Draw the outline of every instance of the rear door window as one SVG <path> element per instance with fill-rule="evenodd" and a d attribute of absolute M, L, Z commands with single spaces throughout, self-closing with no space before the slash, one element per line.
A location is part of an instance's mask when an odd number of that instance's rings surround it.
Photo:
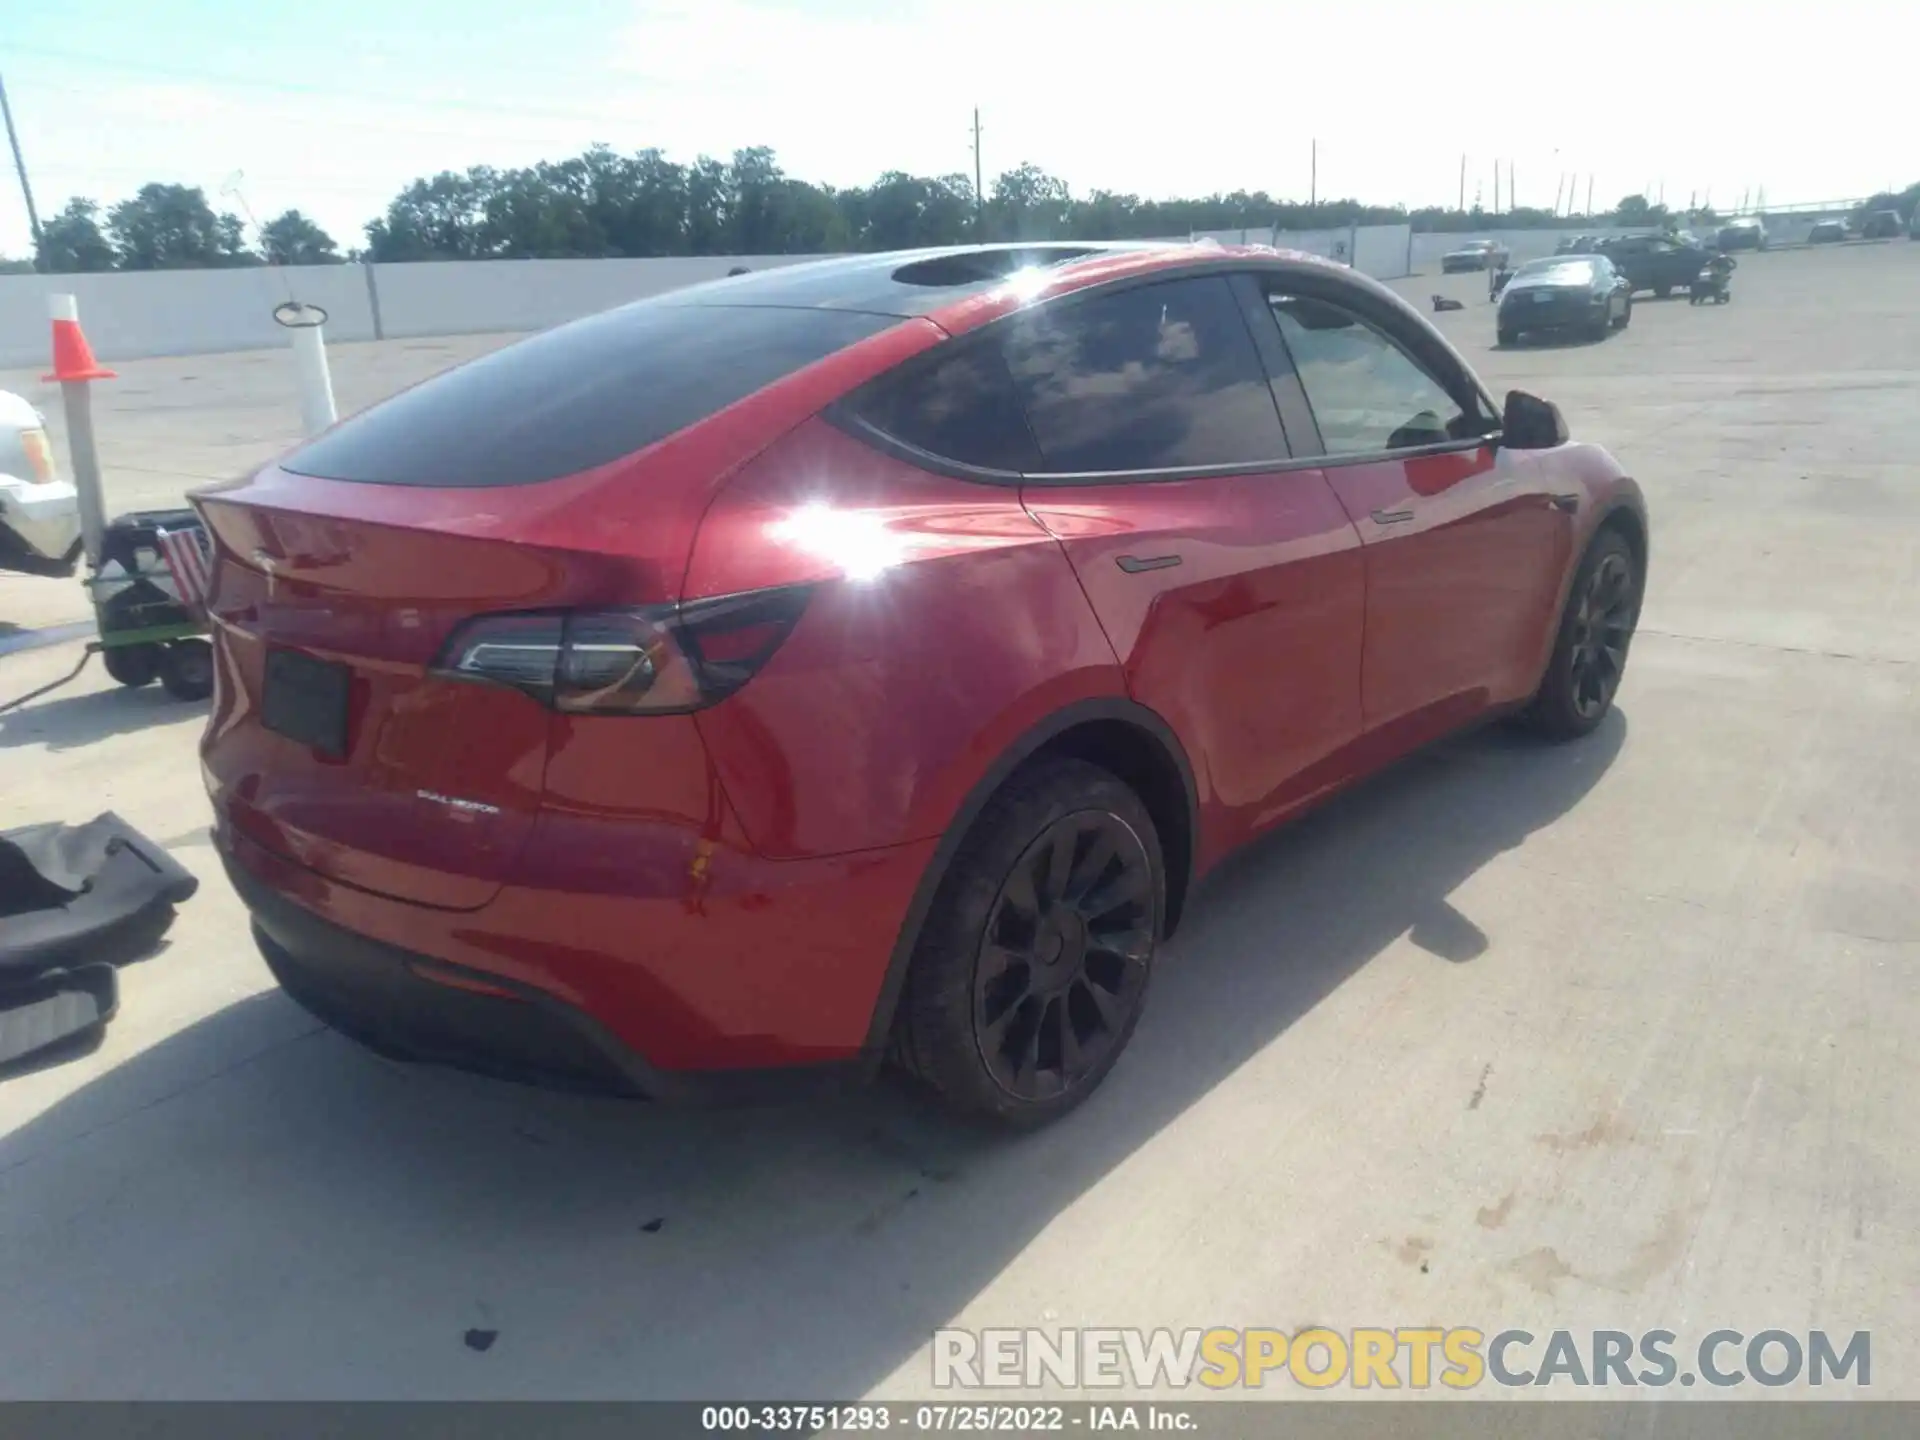
<path fill-rule="evenodd" d="M 290 471 L 321 478 L 408 486 L 489 487 L 537 483 L 601 465 L 649 446 L 806 366 L 900 322 L 894 317 L 826 309 L 716 306 L 641 302 L 547 331 L 436 377 L 342 423 L 281 463 Z"/>
<path fill-rule="evenodd" d="M 1267 377 L 1228 278 L 1216 275 L 1148 285 L 1025 311 L 1010 322 L 1003 344 L 1007 366 L 1024 406 L 1047 473 L 1070 474 L 1158 471 L 1243 466 L 1285 460 L 1289 453 Z"/>
<path fill-rule="evenodd" d="M 970 467 L 1018 474 L 1040 469 L 1041 463 L 1026 417 L 998 346 L 976 341 L 953 344 L 945 355 L 937 351 L 927 363 L 912 365 L 902 375 L 887 377 L 857 399 L 851 409 L 859 422 L 910 448 Z"/>

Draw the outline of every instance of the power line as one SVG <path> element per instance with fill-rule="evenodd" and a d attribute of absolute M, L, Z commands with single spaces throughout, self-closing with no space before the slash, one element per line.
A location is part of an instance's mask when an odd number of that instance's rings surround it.
<path fill-rule="evenodd" d="M 608 118 L 606 112 L 505 104 L 492 100 L 469 100 L 447 97 L 416 99 L 400 94 L 350 86 L 309 84 L 120 59 L 51 47 L 27 46 L 8 43 L 0 48 L 14 53 L 136 73 L 156 74 L 168 78 L 321 97 L 360 99 L 416 108 L 466 110 L 495 115 L 506 114 L 602 123 Z"/>
<path fill-rule="evenodd" d="M 4 78 L 0 76 L 0 115 L 4 115 L 4 122 L 29 221 L 31 236 L 37 249 L 40 241 L 41 229 L 33 195 L 5 87 Z"/>

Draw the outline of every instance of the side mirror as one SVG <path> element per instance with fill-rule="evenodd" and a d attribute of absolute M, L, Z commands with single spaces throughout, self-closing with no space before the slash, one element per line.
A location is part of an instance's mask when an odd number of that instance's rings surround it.
<path fill-rule="evenodd" d="M 1569 431 L 1563 416 L 1555 404 L 1522 391 L 1508 391 L 1503 412 L 1503 443 L 1511 448 L 1530 450 L 1554 448 L 1569 442 Z"/>

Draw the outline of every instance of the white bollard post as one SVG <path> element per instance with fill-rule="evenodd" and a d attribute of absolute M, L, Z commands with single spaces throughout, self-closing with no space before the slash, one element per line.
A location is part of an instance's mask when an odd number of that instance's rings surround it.
<path fill-rule="evenodd" d="M 115 378 L 115 373 L 97 364 L 79 323 L 76 296 L 64 292 L 48 295 L 52 332 L 53 369 L 41 378 L 60 382 L 85 556 L 92 569 L 100 566 L 107 524 L 103 484 L 92 417 L 90 387 L 95 380 Z"/>
<path fill-rule="evenodd" d="M 276 322 L 289 329 L 298 370 L 302 418 L 307 435 L 311 437 L 330 427 L 337 419 L 323 332 L 327 312 L 317 306 L 289 300 L 273 311 Z"/>

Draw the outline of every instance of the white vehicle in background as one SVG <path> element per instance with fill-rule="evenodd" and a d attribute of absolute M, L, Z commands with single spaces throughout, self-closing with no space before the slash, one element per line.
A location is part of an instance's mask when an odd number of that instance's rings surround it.
<path fill-rule="evenodd" d="M 76 489 L 57 478 L 43 416 L 21 396 L 0 390 L 0 570 L 63 578 L 74 573 L 81 550 L 81 529 Z"/>

